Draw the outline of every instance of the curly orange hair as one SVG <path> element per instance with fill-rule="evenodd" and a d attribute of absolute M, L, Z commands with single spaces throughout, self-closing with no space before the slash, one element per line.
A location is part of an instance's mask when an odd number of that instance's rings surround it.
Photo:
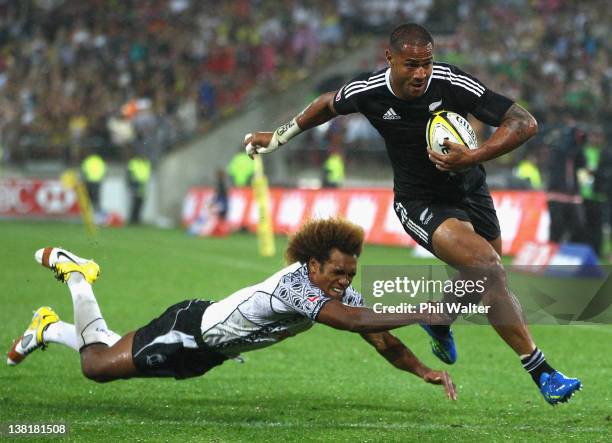
<path fill-rule="evenodd" d="M 363 229 L 359 226 L 341 218 L 331 218 L 329 219 L 308 220 L 291 238 L 285 253 L 285 258 L 288 264 L 298 261 L 301 263 L 307 263 L 310 258 L 314 258 L 321 263 L 328 261 L 331 249 L 336 248 L 342 252 L 350 255 L 359 256 L 361 253 L 365 235 Z"/>

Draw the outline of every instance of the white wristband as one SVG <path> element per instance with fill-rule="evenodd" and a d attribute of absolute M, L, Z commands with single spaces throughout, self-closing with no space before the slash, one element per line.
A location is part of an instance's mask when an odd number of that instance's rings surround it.
<path fill-rule="evenodd" d="M 253 143 L 248 143 L 245 147 L 246 153 L 251 157 L 256 154 L 264 154 L 272 152 L 282 145 L 288 142 L 292 138 L 302 132 L 301 128 L 298 125 L 295 118 L 276 129 L 273 133 L 270 141 L 266 147 L 252 144 Z M 248 139 L 252 137 L 251 133 L 245 135 L 244 140 L 245 144 Z"/>
<path fill-rule="evenodd" d="M 292 138 L 302 132 L 301 128 L 297 124 L 296 118 L 293 118 L 291 121 L 277 128 L 273 135 L 273 139 L 275 138 L 280 146 L 286 143 Z"/>

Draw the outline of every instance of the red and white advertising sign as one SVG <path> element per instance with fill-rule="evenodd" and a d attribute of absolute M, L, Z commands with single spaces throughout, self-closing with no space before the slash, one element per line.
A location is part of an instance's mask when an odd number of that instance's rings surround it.
<path fill-rule="evenodd" d="M 515 269 L 537 273 L 544 272 L 559 249 L 559 244 L 553 243 L 541 243 L 529 241 L 525 241 L 514 257 L 512 264 Z"/>
<path fill-rule="evenodd" d="M 549 220 L 546 193 L 537 191 L 492 191 L 492 195 L 500 224 L 502 241 L 502 248 L 505 254 L 514 255 L 518 253 L 524 243 L 529 241 L 538 242 L 548 242 L 548 229 L 542 229 L 544 225 L 546 228 Z"/>
<path fill-rule="evenodd" d="M 76 194 L 72 189 L 65 188 L 59 180 L 15 179 L 1 179 L 0 184 L 0 217 L 45 217 L 58 218 L 79 216 L 79 209 Z"/>
<path fill-rule="evenodd" d="M 328 190 L 313 190 L 270 188 L 272 220 L 275 233 L 284 234 L 295 232 L 307 218 L 319 218 L 340 215 L 363 227 L 366 234 L 366 242 L 376 244 L 414 246 L 415 242 L 404 231 L 393 210 L 393 195 L 392 190 L 367 188 Z M 512 255 L 516 254 L 524 243 L 530 241 L 547 242 L 547 229 L 543 229 L 549 221 L 545 193 L 534 191 L 496 191 L 492 193 L 501 225 L 504 253 Z M 234 229 L 246 227 L 254 232 L 258 219 L 258 209 L 249 188 L 231 189 L 229 199 L 229 224 Z M 189 226 L 198 216 L 214 192 L 212 188 L 191 188 L 184 201 L 182 216 L 182 222 Z"/>

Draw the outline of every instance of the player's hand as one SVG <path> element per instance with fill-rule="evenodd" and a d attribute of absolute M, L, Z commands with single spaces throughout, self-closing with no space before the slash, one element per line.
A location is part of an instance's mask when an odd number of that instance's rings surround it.
<path fill-rule="evenodd" d="M 467 168 L 475 164 L 471 150 L 467 147 L 461 144 L 451 142 L 446 138 L 442 144 L 447 147 L 449 151 L 447 154 L 438 153 L 432 150 L 428 150 L 429 158 L 436 166 L 436 168 L 444 172 L 459 171 Z"/>
<path fill-rule="evenodd" d="M 437 385 L 443 385 L 445 391 L 448 398 L 452 400 L 456 400 L 457 398 L 456 387 L 451 378 L 449 374 L 445 371 L 428 370 L 422 377 L 425 382 Z"/>
<path fill-rule="evenodd" d="M 255 154 L 259 154 L 272 152 L 280 146 L 277 142 L 271 144 L 273 136 L 273 132 L 257 132 L 253 133 L 249 133 L 245 135 L 243 143 L 246 152 L 252 160 Z"/>

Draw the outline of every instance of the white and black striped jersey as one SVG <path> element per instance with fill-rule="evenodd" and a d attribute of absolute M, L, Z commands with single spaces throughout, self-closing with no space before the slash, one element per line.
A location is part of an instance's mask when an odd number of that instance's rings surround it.
<path fill-rule="evenodd" d="M 240 353 L 272 345 L 282 340 L 311 328 L 322 306 L 331 299 L 324 294 L 322 290 L 312 284 L 308 276 L 307 265 L 296 262 L 286 267 L 259 284 L 241 289 L 221 301 L 213 303 L 203 314 L 201 327 L 204 341 L 209 347 L 230 357 L 234 357 Z M 352 287 L 348 287 L 343 296 L 342 303 L 353 306 L 364 306 L 362 295 Z"/>
<path fill-rule="evenodd" d="M 425 135 L 427 122 L 433 112 L 444 109 L 455 112 L 465 117 L 470 113 L 488 125 L 498 126 L 503 116 L 513 102 L 507 98 L 488 89 L 481 82 L 452 65 L 434 62 L 432 75 L 423 96 L 410 100 L 405 100 L 396 96 L 391 89 L 389 68 L 372 73 L 363 73 L 344 85 L 335 95 L 334 106 L 338 114 L 362 113 L 378 131 L 384 139 L 394 173 L 394 192 L 398 199 L 455 199 L 463 197 L 466 191 L 479 187 L 486 178 L 483 166 L 473 167 L 462 173 L 453 175 L 437 170 L 427 155 Z"/>

